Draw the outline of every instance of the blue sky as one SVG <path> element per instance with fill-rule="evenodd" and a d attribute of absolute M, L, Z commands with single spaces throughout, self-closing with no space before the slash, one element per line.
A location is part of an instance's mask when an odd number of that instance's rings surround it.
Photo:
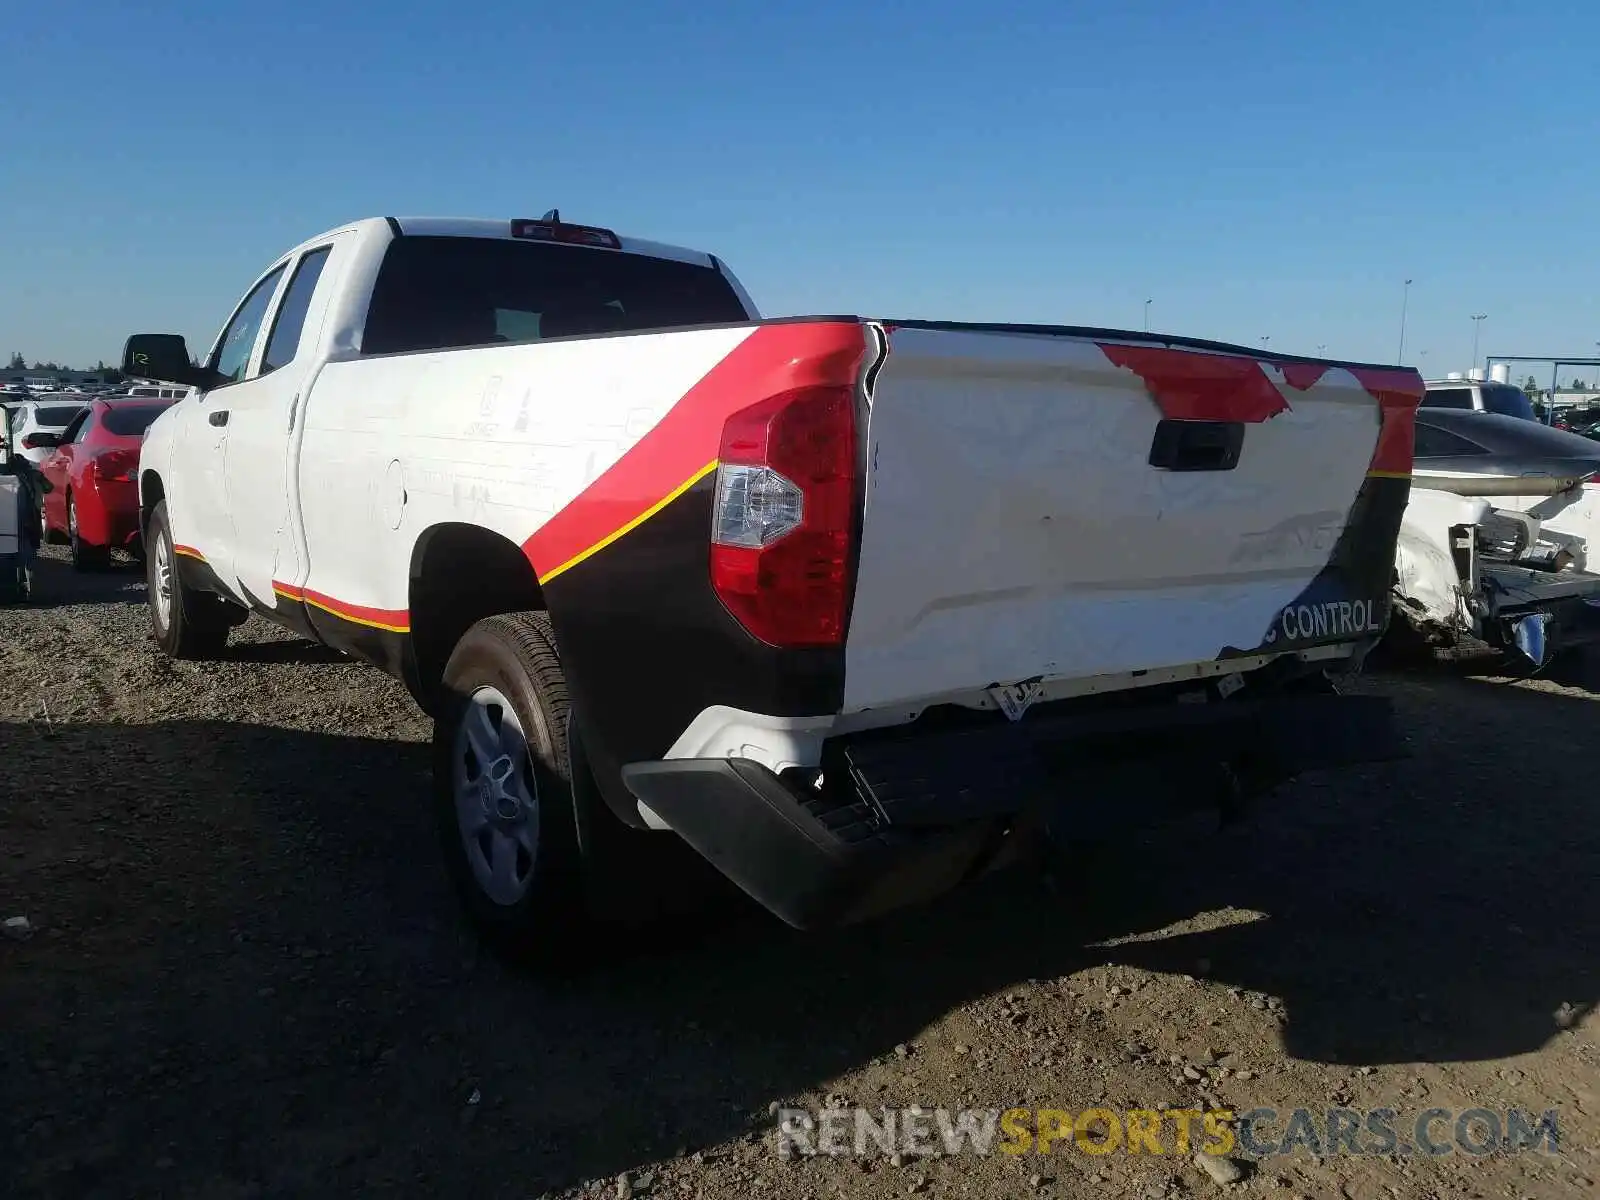
<path fill-rule="evenodd" d="M 279 250 L 351 217 L 382 214 L 535 215 L 559 205 L 565 217 L 719 252 L 767 311 L 1141 326 L 1147 297 L 1154 328 L 1285 350 L 1392 362 L 1397 352 L 1403 278 L 1412 277 L 1405 357 L 1431 374 L 1468 365 L 1474 312 L 1486 312 L 1482 353 L 1600 353 L 1600 3 L 1231 0 L 806 3 L 394 3 L 54 0 L 8 6 L 0 111 L 0 351 L 78 362 L 116 358 L 126 332 L 169 329 L 207 343 L 250 278 Z"/>

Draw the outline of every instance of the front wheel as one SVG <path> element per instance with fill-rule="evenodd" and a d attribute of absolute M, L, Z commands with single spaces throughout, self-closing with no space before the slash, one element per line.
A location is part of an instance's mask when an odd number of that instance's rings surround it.
<path fill-rule="evenodd" d="M 450 874 L 469 916 L 494 948 L 543 967 L 571 965 L 587 919 L 575 823 L 568 725 L 571 709 L 550 623 L 543 612 L 491 616 L 474 624 L 455 647 L 445 668 L 434 733 L 434 791 L 436 819 Z"/>
<path fill-rule="evenodd" d="M 180 659 L 205 659 L 216 656 L 225 645 L 231 625 L 227 603 L 221 598 L 185 585 L 177 569 L 177 560 L 169 525 L 166 505 L 163 500 L 156 506 L 149 519 L 146 536 L 150 549 L 146 562 L 148 599 L 155 638 L 167 655 Z"/>

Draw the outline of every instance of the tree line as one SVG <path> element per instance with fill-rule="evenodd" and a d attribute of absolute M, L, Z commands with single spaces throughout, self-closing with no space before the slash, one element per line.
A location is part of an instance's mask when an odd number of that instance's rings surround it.
<path fill-rule="evenodd" d="M 119 382 L 124 378 L 118 369 L 108 366 L 102 361 L 98 361 L 93 368 L 71 368 L 52 361 L 45 362 L 35 360 L 30 364 L 21 352 L 12 352 L 6 370 L 13 372 L 29 370 L 50 373 L 92 373 L 111 383 Z"/>

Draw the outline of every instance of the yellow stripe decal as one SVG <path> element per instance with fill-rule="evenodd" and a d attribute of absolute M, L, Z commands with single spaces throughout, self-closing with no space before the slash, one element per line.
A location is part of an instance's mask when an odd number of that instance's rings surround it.
<path fill-rule="evenodd" d="M 1413 477 L 1411 472 L 1396 472 L 1376 470 L 1370 470 L 1366 473 L 1368 478 L 1404 479 L 1408 480 Z"/>
<path fill-rule="evenodd" d="M 302 603 L 317 608 L 346 622 L 384 631 L 404 634 L 410 631 L 409 624 L 403 625 L 388 624 L 356 616 L 321 603 L 308 596 L 300 597 Z"/>
<path fill-rule="evenodd" d="M 639 515 L 590 547 L 569 559 L 539 579 L 540 584 L 544 584 L 603 549 L 646 521 L 718 468 L 718 461 L 714 460 L 700 469 L 666 496 Z"/>

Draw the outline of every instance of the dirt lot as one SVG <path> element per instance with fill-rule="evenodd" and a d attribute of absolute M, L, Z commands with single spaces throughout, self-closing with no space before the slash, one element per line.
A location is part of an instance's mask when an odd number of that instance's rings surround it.
<path fill-rule="evenodd" d="M 1112 838 L 1105 852 L 1054 891 L 1033 877 L 1004 879 L 894 920 L 826 936 L 794 936 L 755 916 L 617 939 L 615 963 L 574 985 L 541 985 L 478 953 L 447 892 L 424 802 L 427 728 L 398 684 L 251 622 L 222 664 L 169 663 L 150 643 L 137 570 L 78 578 L 55 555 L 41 573 L 42 607 L 0 610 L 0 917 L 26 916 L 32 936 L 0 938 L 0 1195 L 235 1197 L 383 1192 L 472 1196 L 1068 1196 L 1545 1197 L 1592 1195 L 1600 1172 L 1600 1020 L 1589 1010 L 1600 988 L 1600 823 L 1593 775 L 1600 711 L 1583 682 L 1505 684 L 1459 671 L 1372 679 L 1400 702 L 1415 740 L 1410 761 L 1333 780 L 1305 779 L 1255 824 L 1219 836 L 1204 826 L 1145 829 L 1136 803 L 1085 814 Z M 1223 1186 L 1177 1155 L 960 1156 L 905 1161 L 778 1157 L 769 1105 L 819 1106 L 827 1095 L 879 1106 L 1227 1106 L 1557 1109 L 1560 1154 L 1270 1158 Z"/>

